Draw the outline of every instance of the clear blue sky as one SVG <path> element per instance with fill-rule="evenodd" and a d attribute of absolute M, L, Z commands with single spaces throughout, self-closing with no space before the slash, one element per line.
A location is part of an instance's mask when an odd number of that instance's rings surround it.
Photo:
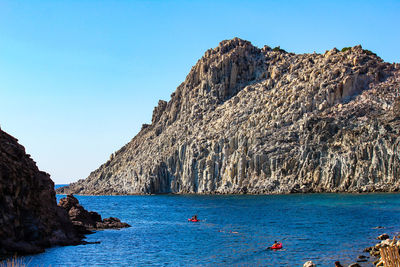
<path fill-rule="evenodd" d="M 206 50 L 217 46 L 221 40 L 237 37 L 249 40 L 258 47 L 265 45 L 278 46 L 290 52 L 301 53 L 323 52 L 334 47 L 340 48 L 360 44 L 390 62 L 400 62 L 400 1 L 172 1 L 52 1 L 6 1 L 0 0 L 0 124 L 2 129 L 17 137 L 38 164 L 39 168 L 50 173 L 55 183 L 67 183 L 87 176 L 136 134 L 143 123 L 150 123 L 152 111 L 159 99 L 169 100 L 171 94 Z"/>

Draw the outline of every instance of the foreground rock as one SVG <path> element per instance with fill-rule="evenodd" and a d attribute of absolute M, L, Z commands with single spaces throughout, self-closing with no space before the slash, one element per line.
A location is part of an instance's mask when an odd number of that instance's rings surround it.
<path fill-rule="evenodd" d="M 389 235 L 385 233 L 377 237 L 377 239 L 382 240 L 384 240 L 389 239 Z"/>
<path fill-rule="evenodd" d="M 96 212 L 90 212 L 86 210 L 80 205 L 78 200 L 73 195 L 69 195 L 66 197 L 59 200 L 59 206 L 63 208 L 68 214 L 69 218 L 75 227 L 80 233 L 85 234 L 89 233 L 93 230 L 112 229 L 118 229 L 123 228 L 130 227 L 130 225 L 126 223 L 122 223 L 118 218 L 111 217 L 102 220 L 101 215 Z"/>
<path fill-rule="evenodd" d="M 304 263 L 303 266 L 304 267 L 316 267 L 316 263 L 315 265 L 312 261 L 308 261 Z"/>
<path fill-rule="evenodd" d="M 18 140 L 4 132 L 0 128 L 0 258 L 4 256 L 16 253 L 21 254 L 26 254 L 42 252 L 47 247 L 58 245 L 70 245 L 79 244 L 83 236 L 76 231 L 71 223 L 65 210 L 57 206 L 54 188 L 54 184 L 47 173 L 40 171 L 37 167 L 35 162 L 25 152 L 24 147 L 18 144 Z"/>
<path fill-rule="evenodd" d="M 184 81 L 171 96 L 171 101 L 160 101 L 153 113 L 151 125 L 144 124 L 140 132 L 126 145 L 111 155 L 110 160 L 91 173 L 88 178 L 60 189 L 59 193 L 94 194 L 206 193 L 244 193 L 351 192 L 398 191 L 400 184 L 400 104 L 398 96 L 400 85 L 400 65 L 386 63 L 373 53 L 358 46 L 341 50 L 333 49 L 323 54 L 295 54 L 267 47 L 259 49 L 249 42 L 236 38 L 221 42 L 217 48 L 208 50 L 192 69 Z"/>
<path fill-rule="evenodd" d="M 390 238 L 385 239 L 379 243 L 378 243 L 374 246 L 369 247 L 364 250 L 364 252 L 368 252 L 372 256 L 376 258 L 375 262 L 373 263 L 377 266 L 382 266 L 384 265 L 384 261 L 381 257 L 380 249 L 390 247 L 394 249 L 399 253 L 400 253 L 400 241 L 396 240 L 396 237 L 393 237 L 393 239 L 388 239 Z"/>
<path fill-rule="evenodd" d="M 91 230 L 110 229 L 117 229 L 130 226 L 113 217 L 102 220 L 100 215 L 95 212 L 88 212 L 81 206 L 76 198 L 72 196 L 60 200 L 60 206 L 57 206 L 54 185 L 48 174 L 39 170 L 35 163 L 25 151 L 24 147 L 19 144 L 17 140 L 0 129 L 0 259 L 15 254 L 30 254 L 43 252 L 45 248 L 58 245 L 75 245 L 88 243 L 82 240 Z"/>

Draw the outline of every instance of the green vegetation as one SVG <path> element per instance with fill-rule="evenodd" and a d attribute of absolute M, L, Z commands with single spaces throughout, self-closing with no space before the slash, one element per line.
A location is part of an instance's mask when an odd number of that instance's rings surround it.
<path fill-rule="evenodd" d="M 351 47 L 345 47 L 343 48 L 342 48 L 341 52 L 346 52 L 346 51 L 351 49 Z"/>
<path fill-rule="evenodd" d="M 272 51 L 279 52 L 287 53 L 285 50 L 280 48 L 280 46 L 278 46 L 274 48 L 273 47 Z"/>
<path fill-rule="evenodd" d="M 376 56 L 378 55 L 369 50 L 365 49 L 363 49 L 363 52 L 368 55 L 371 56 Z M 352 47 L 345 47 L 343 48 L 342 48 L 341 52 L 347 52 L 345 51 L 351 50 Z"/>
<path fill-rule="evenodd" d="M 371 55 L 376 56 L 377 56 L 377 54 L 372 52 L 372 51 L 365 49 L 363 49 L 364 53 L 366 53 L 368 55 L 373 56 Z"/>

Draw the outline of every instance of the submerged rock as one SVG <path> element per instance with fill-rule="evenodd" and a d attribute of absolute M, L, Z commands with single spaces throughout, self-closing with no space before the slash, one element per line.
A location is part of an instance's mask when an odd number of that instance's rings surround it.
<path fill-rule="evenodd" d="M 153 113 L 151 125 L 146 124 L 132 140 L 112 155 L 108 161 L 90 174 L 88 178 L 59 189 L 59 193 L 92 194 L 210 193 L 248 193 L 255 194 L 278 193 L 398 191 L 400 187 L 400 101 L 399 97 L 400 79 L 400 69 L 398 64 L 389 64 L 369 51 L 357 46 L 340 51 L 333 49 L 323 54 L 298 54 L 288 53 L 281 49 L 257 48 L 247 41 L 235 38 L 220 43 L 218 47 L 208 50 L 192 69 L 184 81 L 171 96 L 170 101 L 160 101 Z"/>
<path fill-rule="evenodd" d="M 357 262 L 367 262 L 368 261 L 368 257 L 367 257 L 364 255 L 359 255 L 357 259 Z"/>

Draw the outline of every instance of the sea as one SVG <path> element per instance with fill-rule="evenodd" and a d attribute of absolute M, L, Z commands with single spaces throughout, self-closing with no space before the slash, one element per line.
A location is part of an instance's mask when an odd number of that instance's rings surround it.
<path fill-rule="evenodd" d="M 398 233 L 400 224 L 400 194 L 303 194 L 281 195 L 157 195 L 135 196 L 76 196 L 87 210 L 99 212 L 103 218 L 113 216 L 132 225 L 132 227 L 119 230 L 103 230 L 87 236 L 86 241 L 101 243 L 95 244 L 49 248 L 42 254 L 24 257 L 24 261 L 30 266 L 301 266 L 307 261 L 311 260 L 319 266 L 333 266 L 335 261 L 340 261 L 344 266 L 356 262 L 358 255 L 369 255 L 362 250 L 377 243 L 376 237 L 383 233 L 387 233 L 391 236 Z M 275 251 L 266 249 L 276 241 L 282 242 L 283 249 Z M 196 214 L 201 222 L 189 222 L 188 218 Z M 372 266 L 372 258 L 360 266 Z M 65 196 L 57 195 L 58 200 Z"/>

